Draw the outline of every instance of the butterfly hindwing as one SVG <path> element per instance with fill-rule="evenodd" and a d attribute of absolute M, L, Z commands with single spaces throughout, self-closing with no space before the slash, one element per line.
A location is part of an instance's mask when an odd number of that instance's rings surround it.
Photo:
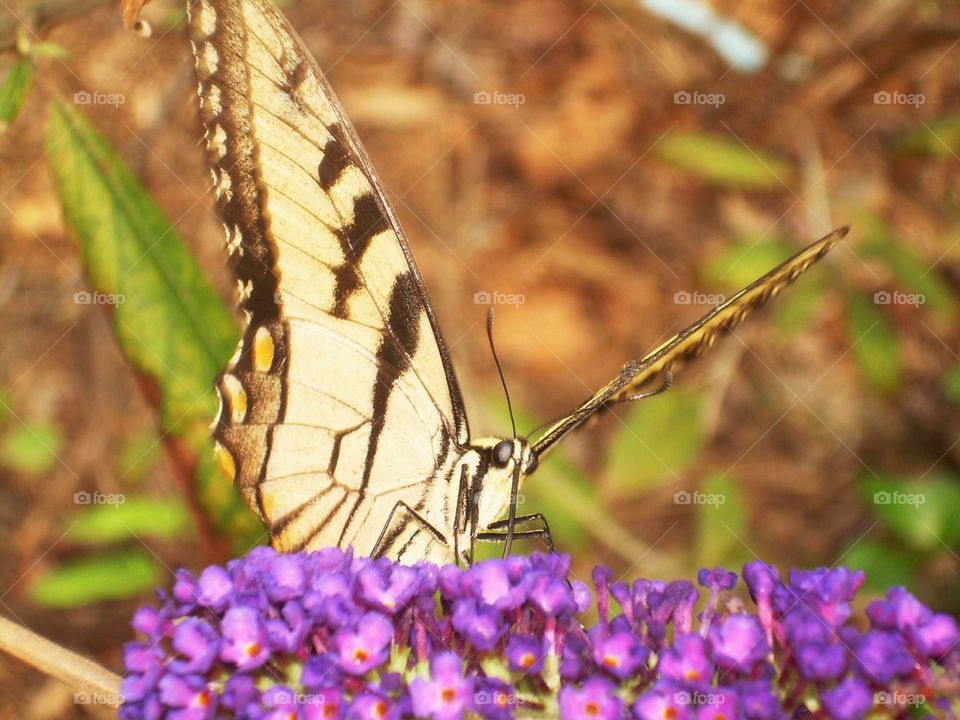
<path fill-rule="evenodd" d="M 240 285 L 241 305 L 247 320 L 241 343 L 220 384 L 222 408 L 216 431 L 222 464 L 235 478 L 244 495 L 269 526 L 274 544 L 281 549 L 353 544 L 360 553 L 370 553 L 390 512 L 400 502 L 422 510 L 434 478 L 446 476 L 454 448 L 467 442 L 468 431 L 460 393 L 420 277 L 394 215 L 349 122 L 317 66 L 283 16 L 266 0 L 198 0 L 191 5 L 191 30 L 200 81 L 201 110 L 220 214 L 226 227 L 228 251 Z"/>
<path fill-rule="evenodd" d="M 685 362 L 698 356 L 711 347 L 721 335 L 732 330 L 751 313 L 790 284 L 811 265 L 822 257 L 846 235 L 848 228 L 841 228 L 813 243 L 760 278 L 640 359 L 627 363 L 619 375 L 600 389 L 569 414 L 550 423 L 534 432 L 531 440 L 535 452 L 542 454 L 567 433 L 576 428 L 592 416 L 641 392 L 650 382 L 668 370 L 678 370 Z"/>

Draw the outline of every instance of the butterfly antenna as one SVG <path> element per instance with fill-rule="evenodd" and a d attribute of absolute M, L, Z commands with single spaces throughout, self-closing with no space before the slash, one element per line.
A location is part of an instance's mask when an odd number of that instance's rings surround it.
<path fill-rule="evenodd" d="M 515 420 L 508 388 L 499 358 L 498 358 L 493 337 L 493 327 L 495 315 L 495 311 L 492 305 L 489 309 L 487 319 L 487 329 L 488 339 L 490 347 L 504 392 L 508 408 L 512 429 L 512 436 L 514 440 L 517 438 Z"/>

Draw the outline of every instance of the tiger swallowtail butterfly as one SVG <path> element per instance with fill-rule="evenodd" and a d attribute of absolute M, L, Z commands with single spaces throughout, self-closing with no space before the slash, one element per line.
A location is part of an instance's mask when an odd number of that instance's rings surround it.
<path fill-rule="evenodd" d="M 543 516 L 516 516 L 516 494 L 523 480 L 560 438 L 615 404 L 638 398 L 643 388 L 700 353 L 829 251 L 847 232 L 842 228 L 814 242 L 642 358 L 628 362 L 619 374 L 571 412 L 524 437 L 472 439 L 450 357 L 407 242 L 355 132 L 320 69 L 287 19 L 267 0 L 193 0 L 191 10 L 191 38 L 198 70 L 201 113 L 220 215 L 246 321 L 239 346 L 218 386 L 222 406 L 215 428 L 219 462 L 269 528 L 273 546 L 284 551 L 351 545 L 357 553 L 406 561 L 472 562 L 474 542 L 536 535 L 550 540 Z"/>

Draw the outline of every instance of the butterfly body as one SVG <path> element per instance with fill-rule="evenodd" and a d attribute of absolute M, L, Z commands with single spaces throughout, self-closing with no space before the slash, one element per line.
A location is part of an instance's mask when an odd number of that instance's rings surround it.
<path fill-rule="evenodd" d="M 536 430 L 528 440 L 512 438 L 471 439 L 464 405 L 449 355 L 411 251 L 380 183 L 334 93 L 287 19 L 267 0 L 195 0 L 191 4 L 191 39 L 197 62 L 200 103 L 209 163 L 245 322 L 242 339 L 219 384 L 221 408 L 215 429 L 219 462 L 269 529 L 273 546 L 289 551 L 338 545 L 365 555 L 385 555 L 405 561 L 470 562 L 475 541 L 549 535 L 542 517 L 516 517 L 516 496 L 523 481 L 557 440 L 616 403 L 632 399 L 646 384 L 702 351 L 831 248 L 844 233 L 839 230 L 805 249 L 642 359 L 629 362 L 620 374 L 570 413 Z"/>

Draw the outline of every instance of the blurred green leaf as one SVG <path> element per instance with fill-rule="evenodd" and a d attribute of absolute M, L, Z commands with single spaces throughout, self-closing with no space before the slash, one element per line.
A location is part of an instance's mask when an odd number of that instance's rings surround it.
<path fill-rule="evenodd" d="M 929 551 L 952 547 L 960 543 L 960 478 L 953 476 L 928 476 L 921 480 L 870 473 L 864 476 L 862 483 L 875 516 L 881 520 L 908 545 L 919 550 Z"/>
<path fill-rule="evenodd" d="M 738 237 L 721 251 L 711 257 L 701 268 L 701 276 L 706 283 L 731 290 L 738 291 L 758 278 L 789 257 L 791 253 L 788 244 L 779 239 L 760 239 L 752 236 Z"/>
<path fill-rule="evenodd" d="M 7 394 L 5 393 L 0 393 L 0 422 L 2 422 L 8 417 L 12 410 L 6 400 Z"/>
<path fill-rule="evenodd" d="M 791 165 L 782 158 L 761 150 L 751 149 L 734 137 L 697 132 L 675 132 L 667 135 L 655 148 L 656 154 L 675 167 L 720 185 L 750 188 L 762 188 L 779 187 L 790 182 L 792 171 Z"/>
<path fill-rule="evenodd" d="M 22 107 L 28 93 L 33 73 L 33 66 L 29 60 L 22 59 L 15 62 L 0 85 L 0 131 L 16 118 Z"/>
<path fill-rule="evenodd" d="M 862 233 L 864 240 L 858 247 L 858 251 L 865 256 L 882 260 L 896 276 L 900 284 L 899 295 L 905 300 L 916 299 L 917 305 L 947 321 L 955 319 L 957 312 L 956 300 L 947 283 L 940 278 L 933 264 L 920 257 L 910 245 L 894 235 L 882 218 L 874 215 L 862 215 Z M 887 296 L 893 297 L 891 290 L 886 291 Z"/>
<path fill-rule="evenodd" d="M 57 464 L 61 444 L 60 432 L 56 426 L 46 423 L 30 423 L 13 426 L 0 442 L 0 457 L 5 465 L 28 473 L 44 474 Z"/>
<path fill-rule="evenodd" d="M 29 51 L 30 57 L 36 59 L 64 59 L 69 57 L 70 53 L 68 49 L 62 45 L 54 42 L 41 42 L 39 43 L 31 43 Z"/>
<path fill-rule="evenodd" d="M 121 447 L 116 459 L 117 473 L 120 480 L 126 484 L 135 484 L 155 465 L 160 456 L 160 443 L 154 433 L 133 438 Z"/>
<path fill-rule="evenodd" d="M 612 441 L 604 472 L 605 486 L 614 496 L 628 490 L 632 494 L 661 480 L 672 480 L 699 459 L 705 442 L 702 413 L 702 398 L 700 393 L 676 389 L 633 405 L 621 419 L 621 423 Z"/>
<path fill-rule="evenodd" d="M 162 575 L 151 555 L 141 551 L 130 551 L 87 559 L 57 568 L 41 576 L 31 585 L 30 594 L 33 601 L 42 606 L 54 608 L 79 607 L 102 601 L 142 596 L 160 582 Z"/>
<path fill-rule="evenodd" d="M 863 539 L 852 547 L 842 558 L 842 564 L 850 568 L 863 570 L 866 575 L 865 587 L 878 593 L 883 592 L 893 586 L 901 585 L 910 587 L 915 585 L 916 557 L 902 549 L 868 539 Z"/>
<path fill-rule="evenodd" d="M 78 293 L 76 302 L 100 305 L 110 312 L 114 331 L 124 355 L 139 374 L 149 396 L 159 407 L 164 440 L 179 453 L 194 453 L 195 483 L 199 501 L 221 532 L 234 538 L 238 547 L 247 545 L 262 527 L 212 459 L 209 425 L 217 406 L 213 384 L 233 352 L 239 335 L 231 313 L 217 296 L 171 224 L 108 143 L 75 108 L 56 101 L 51 105 L 47 140 L 48 156 L 65 219 L 76 237 L 95 293 Z"/>
<path fill-rule="evenodd" d="M 116 504 L 101 504 L 84 507 L 77 515 L 66 536 L 75 543 L 106 544 L 130 538 L 152 537 L 162 539 L 172 539 L 192 535 L 191 517 L 188 510 L 180 499 L 128 498 L 119 494 L 123 501 Z"/>
<path fill-rule="evenodd" d="M 895 144 L 897 150 L 904 153 L 932 157 L 938 159 L 955 159 L 960 152 L 960 114 L 942 117 L 937 119 L 924 121 L 918 126 L 908 129 L 900 135 Z"/>
<path fill-rule="evenodd" d="M 742 495 L 734 477 L 729 474 L 714 473 L 700 484 L 699 496 L 705 501 L 696 505 L 695 559 L 697 567 L 715 567 L 719 565 L 738 565 L 745 557 L 746 553 L 743 542 L 748 533 L 746 512 Z"/>
<path fill-rule="evenodd" d="M 772 312 L 774 324 L 781 333 L 788 335 L 800 332 L 809 328 L 814 319 L 818 316 L 827 287 L 827 284 L 822 273 L 813 273 L 805 277 L 779 296 L 773 306 Z"/>
<path fill-rule="evenodd" d="M 945 391 L 950 398 L 956 402 L 960 402 L 960 364 L 948 370 L 943 377 L 943 386 Z"/>
<path fill-rule="evenodd" d="M 847 327 L 848 339 L 863 375 L 870 385 L 882 392 L 892 392 L 899 387 L 902 377 L 902 368 L 898 341 L 892 325 L 874 303 L 853 289 L 847 295 Z"/>

